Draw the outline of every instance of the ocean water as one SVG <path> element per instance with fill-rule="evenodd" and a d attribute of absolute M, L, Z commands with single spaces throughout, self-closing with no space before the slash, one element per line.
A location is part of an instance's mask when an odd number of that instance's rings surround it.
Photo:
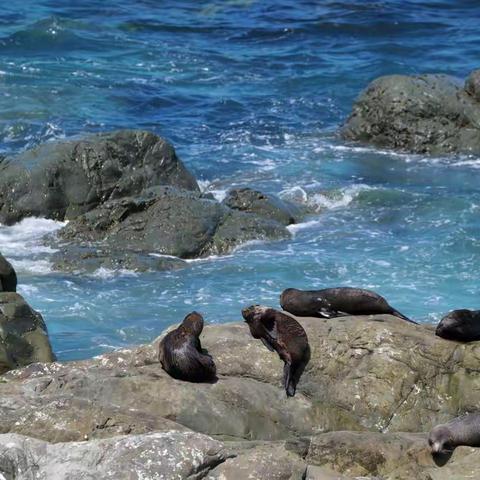
<path fill-rule="evenodd" d="M 86 0 L 26 0 L 4 4 L 0 13 L 0 148 L 3 153 L 17 152 L 40 143 L 84 133 L 129 127 L 151 130 L 169 139 L 204 188 L 221 198 L 231 186 L 248 186 L 304 200 L 319 211 L 291 229 L 293 236 L 289 241 L 246 245 L 227 256 L 190 262 L 189 268 L 177 271 L 139 274 L 101 270 L 88 277 L 51 272 L 48 248 L 40 247 L 39 237 L 62 226 L 44 219 L 27 219 L 11 228 L 0 227 L 0 250 L 12 261 L 19 275 L 19 290 L 45 317 L 54 348 L 60 360 L 86 358 L 114 348 L 149 341 L 194 308 L 203 313 L 207 322 L 216 323 L 239 320 L 241 307 L 255 302 L 278 306 L 278 294 L 286 287 L 311 288 L 346 285 L 375 289 L 400 311 L 419 321 L 435 321 L 452 308 L 480 308 L 480 159 L 476 157 L 436 157 L 400 154 L 343 142 L 335 136 L 359 92 L 373 79 L 381 74 L 440 72 L 463 78 L 478 65 L 480 5 L 472 0 L 390 1 L 224 0 L 220 1 Z"/>

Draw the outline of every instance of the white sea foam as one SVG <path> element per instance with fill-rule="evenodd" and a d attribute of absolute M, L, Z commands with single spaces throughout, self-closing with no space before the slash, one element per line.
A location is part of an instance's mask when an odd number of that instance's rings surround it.
<path fill-rule="evenodd" d="M 49 255 L 55 251 L 53 248 L 43 245 L 41 240 L 45 235 L 56 231 L 63 227 L 66 223 L 47 219 L 30 217 L 12 226 L 5 226 L 0 224 L 0 252 L 10 260 L 17 271 L 26 271 L 37 274 L 45 274 L 51 271 L 49 259 Z"/>
<path fill-rule="evenodd" d="M 303 187 L 297 186 L 284 190 L 278 194 L 282 199 L 291 201 L 298 204 L 306 205 L 312 208 L 316 211 L 327 209 L 341 208 L 347 206 L 358 197 L 359 194 L 373 188 L 363 184 L 356 184 L 341 189 L 309 194 Z"/>
<path fill-rule="evenodd" d="M 117 278 L 120 276 L 129 277 L 138 277 L 139 274 L 133 270 L 123 269 L 114 270 L 103 267 L 101 267 L 96 270 L 90 276 L 101 279 L 106 280 Z"/>
<path fill-rule="evenodd" d="M 218 202 L 222 202 L 225 198 L 227 194 L 228 190 L 229 189 L 217 189 L 213 187 L 212 182 L 211 182 L 207 180 L 198 180 L 197 182 L 199 186 L 202 193 L 211 193 Z"/>

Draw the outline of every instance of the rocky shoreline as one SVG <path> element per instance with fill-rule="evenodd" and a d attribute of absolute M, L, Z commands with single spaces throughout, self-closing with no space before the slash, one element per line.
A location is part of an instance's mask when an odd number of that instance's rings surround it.
<path fill-rule="evenodd" d="M 64 363 L 36 363 L 4 374 L 0 383 L 1 450 L 0 471 L 7 479 L 48 478 L 48 471 L 65 472 L 54 478 L 70 478 L 74 471 L 78 478 L 188 478 L 235 479 L 239 478 L 302 479 L 356 478 L 409 479 L 459 479 L 476 470 L 479 453 L 467 447 L 458 447 L 449 463 L 441 469 L 431 459 L 426 439 L 430 427 L 465 412 L 475 410 L 480 398 L 477 343 L 460 344 L 435 337 L 432 326 L 413 325 L 387 315 L 330 319 L 298 318 L 308 335 L 313 354 L 293 398 L 287 398 L 281 384 L 282 364 L 278 357 L 252 338 L 245 323 L 206 326 L 201 342 L 216 361 L 218 382 L 197 384 L 175 380 L 162 370 L 158 360 L 158 339 L 151 344 L 117 351 L 88 360 Z M 94 476 L 92 464 L 100 476 Z"/>
<path fill-rule="evenodd" d="M 162 369 L 157 356 L 160 337 L 151 344 L 115 351 L 89 360 L 55 363 L 44 321 L 15 290 L 16 283 L 8 264 L 0 255 L 0 478 L 26 480 L 41 478 L 210 479 L 326 480 L 330 479 L 453 480 L 475 476 L 480 453 L 470 448 L 460 446 L 442 469 L 432 461 L 426 438 L 432 426 L 476 409 L 480 400 L 479 343 L 460 344 L 436 337 L 432 325 L 414 325 L 389 315 L 332 318 L 297 318 L 307 333 L 312 355 L 293 398 L 286 398 L 282 383 L 282 361 L 251 336 L 244 322 L 206 326 L 201 342 L 216 361 L 218 382 L 196 384 L 174 380 Z M 288 225 L 304 220 L 306 208 L 248 188 L 233 189 L 222 202 L 201 192 L 196 181 L 167 142 L 152 133 L 126 130 L 58 143 L 50 143 L 0 161 L 0 222 L 9 226 L 31 215 L 69 222 L 55 235 L 44 238 L 45 245 L 54 246 L 53 267 L 64 272 L 91 272 L 101 267 L 142 271 L 182 268 L 188 259 L 226 253 L 249 240 L 274 241 L 289 238 Z M 374 81 L 360 97 L 341 133 L 345 139 L 417 153 L 480 153 L 478 89 L 478 72 L 474 72 L 463 86 L 453 79 L 441 75 L 383 77 Z"/>

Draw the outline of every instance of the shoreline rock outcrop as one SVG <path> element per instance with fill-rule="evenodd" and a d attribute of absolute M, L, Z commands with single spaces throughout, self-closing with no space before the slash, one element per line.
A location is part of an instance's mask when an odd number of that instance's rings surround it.
<path fill-rule="evenodd" d="M 434 425 L 476 408 L 480 400 L 479 343 L 461 344 L 436 337 L 431 326 L 413 325 L 387 315 L 327 319 L 297 318 L 307 333 L 311 349 L 311 359 L 298 385 L 296 397 L 287 398 L 282 387 L 282 362 L 259 342 L 252 341 L 246 325 L 241 323 L 205 326 L 201 344 L 216 361 L 218 379 L 217 383 L 197 384 L 175 380 L 162 370 L 157 358 L 159 338 L 151 344 L 112 352 L 89 360 L 66 363 L 35 364 L 3 374 L 0 384 L 0 434 L 0 450 L 11 440 L 14 433 L 66 447 L 47 447 L 55 459 L 55 451 L 70 451 L 72 469 L 88 472 L 88 459 L 98 444 L 101 451 L 110 442 L 147 441 L 158 432 L 184 439 L 195 434 L 211 437 L 215 459 L 199 474 L 181 473 L 178 478 L 205 478 L 218 479 L 267 478 L 277 479 L 376 478 L 386 479 L 457 480 L 476 467 L 480 452 L 460 446 L 445 467 L 437 468 L 430 457 L 425 433 Z M 150 448 L 161 456 L 160 447 L 153 442 Z M 173 455 L 169 448 L 162 445 L 164 454 Z M 109 451 L 103 460 L 107 463 L 113 452 Z M 11 469 L 17 465 L 15 458 L 9 464 Z M 62 467 L 68 469 L 70 459 Z"/>
<path fill-rule="evenodd" d="M 221 203 L 208 194 L 202 194 L 195 179 L 177 156 L 173 147 L 163 139 L 150 132 L 124 130 L 88 136 L 83 139 L 44 144 L 13 157 L 7 157 L 0 161 L 0 223 L 11 225 L 28 216 L 36 216 L 69 222 L 60 231 L 45 238 L 45 243 L 57 250 L 53 258 L 53 268 L 69 272 L 85 273 L 101 268 L 126 268 L 139 271 L 181 268 L 187 264 L 181 260 L 224 254 L 249 241 L 271 241 L 289 238 L 288 224 L 298 221 L 302 213 L 299 208 L 274 196 L 247 189 L 240 189 L 230 195 L 229 201 Z"/>
<path fill-rule="evenodd" d="M 371 82 L 355 102 L 350 115 L 340 132 L 343 139 L 357 141 L 379 147 L 395 149 L 408 152 L 437 154 L 460 153 L 480 153 L 480 107 L 478 91 L 478 70 L 470 75 L 465 84 L 454 77 L 438 74 L 431 74 L 415 76 L 399 75 L 383 76 Z"/>

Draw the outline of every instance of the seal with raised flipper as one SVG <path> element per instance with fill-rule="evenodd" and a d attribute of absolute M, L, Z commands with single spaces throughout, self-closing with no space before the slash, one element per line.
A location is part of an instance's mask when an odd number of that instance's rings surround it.
<path fill-rule="evenodd" d="M 284 374 L 283 381 L 287 396 L 294 396 L 296 392 L 296 387 L 303 372 L 310 359 L 310 349 L 306 332 L 300 324 L 292 317 L 274 309 L 265 306 L 257 305 L 253 305 L 242 310 L 242 315 L 249 327 L 251 333 L 254 338 L 261 340 L 270 351 L 276 351 L 284 363 Z"/>
<path fill-rule="evenodd" d="M 435 334 L 443 339 L 454 340 L 462 342 L 467 342 L 480 340 L 480 310 L 459 309 L 451 312 L 444 316 L 437 326 Z"/>
<path fill-rule="evenodd" d="M 436 463 L 440 465 L 444 465 L 458 446 L 480 447 L 480 414 L 473 413 L 460 416 L 447 423 L 435 426 L 431 431 L 428 438 L 428 442 L 432 456 Z"/>
<path fill-rule="evenodd" d="M 203 352 L 199 337 L 203 329 L 204 323 L 202 315 L 196 312 L 192 312 L 186 316 L 180 326 L 166 335 L 161 341 L 159 347 L 159 359 L 164 370 L 171 376 L 176 379 L 194 382 L 210 382 L 216 380 L 216 366 L 211 356 Z"/>
<path fill-rule="evenodd" d="M 283 309 L 288 312 L 298 316 L 307 316 L 323 318 L 331 318 L 349 315 L 362 315 L 389 314 L 410 322 L 416 323 L 408 318 L 392 307 L 388 303 L 382 296 L 372 291 L 358 288 L 346 287 L 338 287 L 319 290 L 300 290 L 293 288 L 289 288 L 283 291 L 280 297 L 280 304 Z"/>

